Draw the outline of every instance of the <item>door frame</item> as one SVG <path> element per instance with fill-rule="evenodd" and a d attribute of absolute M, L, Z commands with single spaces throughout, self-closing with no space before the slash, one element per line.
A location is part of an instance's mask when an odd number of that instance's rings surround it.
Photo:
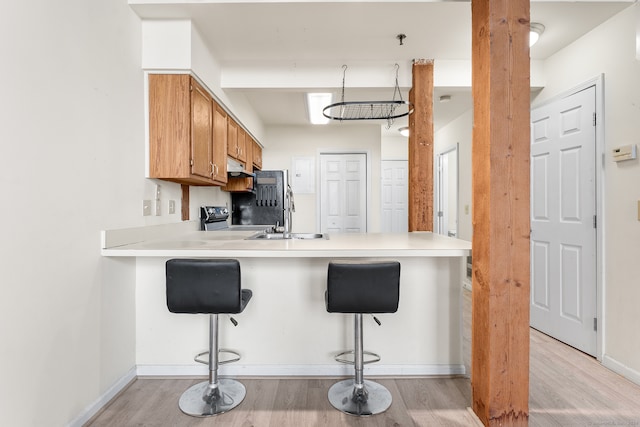
<path fill-rule="evenodd" d="M 321 155 L 336 155 L 359 154 L 365 154 L 366 178 L 366 208 L 365 217 L 367 232 L 371 232 L 371 189 L 371 177 L 372 173 L 371 164 L 371 154 L 370 150 L 347 149 L 317 149 L 316 164 L 316 220 L 316 228 L 320 233 L 321 225 L 321 177 Z"/>
<path fill-rule="evenodd" d="M 558 94 L 549 99 L 531 106 L 532 110 L 541 107 L 572 95 L 593 86 L 595 87 L 595 107 L 596 113 L 595 146 L 595 198 L 597 222 L 596 233 L 596 306 L 597 319 L 596 344 L 596 360 L 602 361 L 605 350 L 605 328 L 606 324 L 605 309 L 605 298 L 604 289 L 606 285 L 605 281 L 604 260 L 604 243 L 605 227 L 604 204 L 604 190 L 605 170 L 604 166 L 605 158 L 604 85 L 604 73 L 593 78 L 568 90 Z"/>
<path fill-rule="evenodd" d="M 456 153 L 456 183 L 455 188 L 456 210 L 455 214 L 456 220 L 456 239 L 459 235 L 459 213 L 460 209 L 459 184 L 460 180 L 459 167 L 459 155 L 460 157 L 459 142 L 445 147 L 434 155 L 436 159 L 434 170 L 434 204 L 437 209 L 434 209 L 434 229 L 436 233 L 441 234 L 440 230 L 441 222 L 440 218 L 438 214 L 441 209 L 443 200 L 442 199 L 441 188 L 442 182 L 442 171 L 440 171 L 440 163 L 441 157 L 455 151 Z"/>

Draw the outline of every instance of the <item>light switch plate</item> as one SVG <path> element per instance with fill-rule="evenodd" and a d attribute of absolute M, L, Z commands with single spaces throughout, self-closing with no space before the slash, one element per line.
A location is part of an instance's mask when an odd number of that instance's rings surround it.
<path fill-rule="evenodd" d="M 151 200 L 143 200 L 143 216 L 150 216 L 151 214 Z"/>

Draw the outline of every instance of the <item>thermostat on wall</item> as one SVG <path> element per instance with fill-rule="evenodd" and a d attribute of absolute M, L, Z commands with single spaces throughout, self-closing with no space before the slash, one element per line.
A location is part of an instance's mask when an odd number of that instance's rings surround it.
<path fill-rule="evenodd" d="M 613 160 L 616 162 L 627 160 L 636 159 L 637 155 L 637 149 L 635 144 L 633 145 L 628 145 L 615 148 L 612 151 Z"/>

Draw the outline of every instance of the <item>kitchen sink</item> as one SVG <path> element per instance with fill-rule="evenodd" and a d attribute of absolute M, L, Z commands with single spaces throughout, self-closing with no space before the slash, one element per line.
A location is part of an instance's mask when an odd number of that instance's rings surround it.
<path fill-rule="evenodd" d="M 282 233 L 270 233 L 260 232 L 246 238 L 246 240 L 281 240 L 285 239 L 284 234 Z M 290 233 L 288 239 L 325 239 L 325 240 L 329 238 L 328 234 L 320 233 Z"/>
<path fill-rule="evenodd" d="M 320 233 L 291 233 L 291 238 L 296 239 L 325 239 L 325 240 L 329 238 L 328 234 Z"/>

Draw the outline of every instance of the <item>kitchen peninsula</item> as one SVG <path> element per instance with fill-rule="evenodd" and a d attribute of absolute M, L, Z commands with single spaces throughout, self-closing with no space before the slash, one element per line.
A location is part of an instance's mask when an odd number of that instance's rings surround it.
<path fill-rule="evenodd" d="M 193 356 L 207 346 L 207 317 L 203 315 L 180 316 L 168 312 L 166 305 L 164 264 L 169 258 L 186 257 L 237 258 L 241 263 L 242 287 L 253 290 L 253 301 L 237 318 L 238 327 L 221 318 L 220 340 L 223 347 L 239 351 L 243 355 L 241 361 L 221 367 L 221 375 L 347 375 L 352 369 L 333 360 L 333 354 L 352 347 L 353 319 L 348 315 L 332 315 L 326 312 L 324 302 L 328 261 L 338 259 L 395 259 L 401 263 L 400 305 L 397 313 L 376 316 L 383 322 L 381 327 L 365 316 L 365 349 L 381 354 L 381 362 L 365 367 L 369 375 L 440 375 L 463 374 L 461 305 L 460 294 L 466 256 L 470 253 L 471 243 L 427 232 L 395 233 L 333 234 L 327 239 L 246 240 L 257 230 L 237 228 L 215 231 L 196 231 L 196 224 L 184 223 L 178 232 L 164 233 L 169 227 L 159 227 L 149 232 L 139 229 L 107 231 L 103 233 L 102 256 L 135 258 L 136 365 L 138 375 L 205 375 L 206 367 L 193 362 Z"/>

